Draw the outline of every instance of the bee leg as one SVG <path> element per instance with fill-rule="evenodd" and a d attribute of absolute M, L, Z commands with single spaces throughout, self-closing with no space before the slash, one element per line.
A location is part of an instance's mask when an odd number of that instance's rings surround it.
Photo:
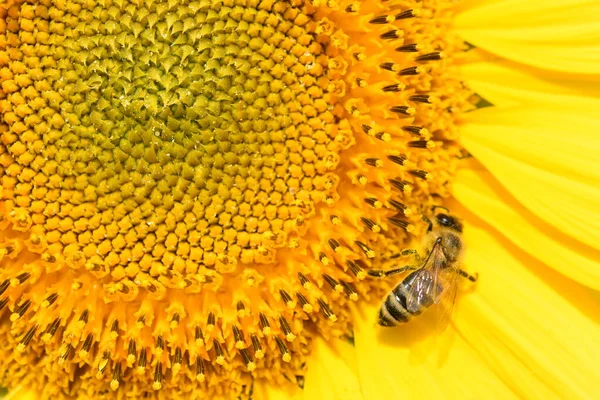
<path fill-rule="evenodd" d="M 403 267 L 389 270 L 369 270 L 368 273 L 371 276 L 377 278 L 382 278 L 391 276 L 397 274 L 402 273 L 408 270 L 413 270 L 417 268 L 408 265 Z"/>
<path fill-rule="evenodd" d="M 462 277 L 466 278 L 472 282 L 476 282 L 478 279 L 478 275 L 477 273 L 473 275 L 472 275 L 465 271 L 461 269 L 459 269 L 459 273 Z"/>
<path fill-rule="evenodd" d="M 419 262 L 421 259 L 416 249 L 405 249 L 400 252 L 389 257 L 390 259 L 394 259 L 402 257 L 412 256 L 416 262 Z"/>

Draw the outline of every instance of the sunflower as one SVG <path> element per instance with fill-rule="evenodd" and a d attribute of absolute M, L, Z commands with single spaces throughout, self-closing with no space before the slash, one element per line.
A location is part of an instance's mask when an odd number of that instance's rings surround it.
<path fill-rule="evenodd" d="M 413 397 L 591 398 L 596 394 L 599 322 L 598 209 L 600 178 L 597 158 L 600 142 L 590 133 L 598 130 L 598 3 L 593 1 L 551 1 L 544 4 L 520 1 L 327 1 L 221 0 L 10 1 L 0 4 L 0 282 L 0 380 L 14 398 L 230 398 L 281 399 L 298 398 L 391 399 Z M 433 334 L 423 318 L 393 329 L 376 327 L 378 301 L 395 283 L 368 277 L 368 271 L 391 267 L 427 249 L 420 244 L 432 206 L 445 206 L 464 221 L 465 269 L 480 274 L 476 285 L 463 284 L 451 325 L 442 335 Z"/>

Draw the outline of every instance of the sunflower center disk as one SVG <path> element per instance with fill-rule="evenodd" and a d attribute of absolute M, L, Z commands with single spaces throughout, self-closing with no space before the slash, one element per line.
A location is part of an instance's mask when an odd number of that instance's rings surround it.
<path fill-rule="evenodd" d="M 193 1 L 45 1 L 30 4 L 18 1 L 0 6 L 0 302 L 2 347 L 0 357 L 7 386 L 21 381 L 24 367 L 45 396 L 68 396 L 82 390 L 98 399 L 109 387 L 152 396 L 157 390 L 218 396 L 245 391 L 253 378 L 269 377 L 281 383 L 286 375 L 300 374 L 315 326 L 322 334 L 341 334 L 350 327 L 346 305 L 370 289 L 363 270 L 379 265 L 399 248 L 418 224 L 417 207 L 430 201 L 431 193 L 445 197 L 459 149 L 453 142 L 455 117 L 469 106 L 467 93 L 451 72 L 452 57 L 461 44 L 444 37 L 444 25 L 450 18 L 443 2 L 429 1 L 417 10 L 409 0 L 401 7 L 377 1 L 331 3 L 263 0 Z"/>

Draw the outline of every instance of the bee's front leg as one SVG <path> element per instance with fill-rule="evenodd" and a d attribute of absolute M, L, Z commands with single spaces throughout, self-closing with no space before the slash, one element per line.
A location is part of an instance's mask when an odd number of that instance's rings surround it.
<path fill-rule="evenodd" d="M 412 270 L 416 269 L 415 267 L 410 265 L 407 265 L 403 267 L 387 270 L 379 270 L 381 269 L 370 270 L 366 273 L 371 276 L 377 278 L 383 278 L 402 273 L 408 270 Z"/>

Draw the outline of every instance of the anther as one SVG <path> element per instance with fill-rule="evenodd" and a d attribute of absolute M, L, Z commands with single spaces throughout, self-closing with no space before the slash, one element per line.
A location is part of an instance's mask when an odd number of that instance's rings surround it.
<path fill-rule="evenodd" d="M 36 325 L 35 325 L 29 329 L 22 339 L 16 349 L 20 352 L 24 351 L 33 338 L 39 326 L 37 323 Z"/>
<path fill-rule="evenodd" d="M 238 317 L 242 318 L 245 314 L 245 307 L 243 302 L 239 300 L 236 306 Z"/>
<path fill-rule="evenodd" d="M 330 276 L 326 274 L 324 274 L 322 275 L 324 279 L 330 286 L 333 290 L 337 292 L 341 292 L 343 291 L 343 287 L 339 284 L 339 282 Z"/>
<path fill-rule="evenodd" d="M 8 298 L 3 298 L 5 299 L 0 300 L 0 310 L 1 310 L 5 307 L 8 302 Z"/>
<path fill-rule="evenodd" d="M 260 359 L 264 357 L 264 351 L 262 350 L 262 346 L 257 336 L 253 334 L 252 336 L 251 334 L 251 338 L 254 354 L 254 356 L 258 359 Z"/>
<path fill-rule="evenodd" d="M 422 47 L 421 45 L 414 43 L 410 44 L 409 44 L 401 46 L 396 48 L 395 51 L 402 52 L 415 52 L 419 51 Z"/>
<path fill-rule="evenodd" d="M 401 36 L 398 34 L 403 32 L 395 29 L 393 30 L 391 30 L 380 35 L 380 38 L 386 40 L 388 40 L 399 39 Z"/>
<path fill-rule="evenodd" d="M 319 307 L 320 305 L 320 310 L 323 316 L 333 322 L 337 320 L 337 318 L 330 306 L 324 301 L 322 299 L 318 299 Z"/>
<path fill-rule="evenodd" d="M 362 174 L 358 174 L 356 178 L 357 182 L 361 185 L 365 185 L 367 182 L 367 178 Z"/>
<path fill-rule="evenodd" d="M 205 378 L 205 370 L 204 363 L 201 357 L 197 355 L 195 365 L 195 372 L 197 381 L 202 382 L 204 382 Z"/>
<path fill-rule="evenodd" d="M 381 229 L 375 222 L 370 219 L 363 217 L 361 217 L 361 222 L 370 230 L 375 233 L 379 233 L 381 230 Z"/>
<path fill-rule="evenodd" d="M 249 352 L 245 349 L 241 349 L 239 352 L 248 371 L 252 372 L 252 371 L 256 369 L 256 365 L 251 357 Z"/>
<path fill-rule="evenodd" d="M 82 312 L 78 321 L 83 323 L 83 325 L 87 324 L 89 316 L 89 310 L 87 309 Z"/>
<path fill-rule="evenodd" d="M 69 343 L 66 347 L 65 351 L 63 353 L 60 358 L 58 362 L 60 364 L 64 364 L 70 357 L 74 349 L 74 347 Z"/>
<path fill-rule="evenodd" d="M 24 282 L 30 278 L 31 274 L 27 272 L 26 272 L 17 276 L 16 278 L 19 282 L 19 284 L 23 284 Z"/>
<path fill-rule="evenodd" d="M 364 79 L 360 78 L 356 78 L 355 82 L 358 87 L 365 88 L 367 86 L 367 82 Z"/>
<path fill-rule="evenodd" d="M 10 319 L 13 323 L 14 322 L 24 315 L 30 306 L 32 302 L 30 299 L 29 299 L 24 302 L 15 308 L 14 312 L 11 314 Z"/>
<path fill-rule="evenodd" d="M 280 289 L 279 293 L 280 293 L 282 299 L 288 308 L 292 308 L 295 306 L 294 302 L 292 298 L 285 290 L 281 289 Z"/>
<path fill-rule="evenodd" d="M 410 10 L 406 10 L 395 15 L 395 20 L 399 20 L 403 19 L 412 18 L 417 16 L 421 13 L 420 12 L 419 10 L 409 9 Z"/>
<path fill-rule="evenodd" d="M 403 229 L 408 232 L 413 232 L 415 228 L 414 227 L 414 226 L 407 221 L 398 218 L 392 217 L 388 218 L 388 220 L 394 225 L 398 227 Z"/>
<path fill-rule="evenodd" d="M 431 104 L 432 100 L 432 98 L 428 95 L 414 95 L 409 97 L 409 100 L 415 102 L 426 103 Z"/>
<path fill-rule="evenodd" d="M 214 329 L 215 323 L 216 318 L 214 313 L 213 312 L 209 312 L 209 314 L 207 318 L 207 329 L 209 330 Z"/>
<path fill-rule="evenodd" d="M 358 53 L 353 53 L 353 57 L 358 61 L 364 61 L 366 59 L 366 55 L 363 53 L 356 52 Z"/>
<path fill-rule="evenodd" d="M 409 116 L 414 115 L 416 111 L 413 107 L 403 106 L 395 106 L 389 109 L 389 110 L 395 113 Z"/>
<path fill-rule="evenodd" d="M 259 315 L 259 325 L 264 335 L 270 335 L 271 331 L 270 324 L 266 316 L 261 312 Z"/>
<path fill-rule="evenodd" d="M 397 180 L 398 179 L 389 179 L 388 181 L 397 189 L 404 193 L 409 193 L 412 191 L 412 187 L 409 182 Z"/>
<path fill-rule="evenodd" d="M 393 199 L 389 199 L 391 200 L 388 200 L 388 204 L 394 208 L 401 213 L 405 215 L 410 215 L 411 213 L 407 207 L 403 204 Z"/>
<path fill-rule="evenodd" d="M 43 340 L 46 342 L 52 338 L 59 328 L 61 319 L 60 318 L 56 318 L 52 323 L 48 325 L 43 334 Z"/>
<path fill-rule="evenodd" d="M 376 209 L 378 209 L 382 207 L 383 205 L 378 199 L 374 198 L 365 198 L 364 201 L 372 207 Z"/>
<path fill-rule="evenodd" d="M 393 72 L 397 72 L 399 71 L 399 67 L 397 64 L 390 62 L 380 63 L 379 67 L 385 70 L 387 70 Z"/>
<path fill-rule="evenodd" d="M 423 72 L 423 68 L 422 67 L 412 66 L 414 67 L 409 67 L 401 70 L 398 74 L 399 75 L 403 76 L 418 75 L 418 74 Z"/>
<path fill-rule="evenodd" d="M 398 92 L 402 90 L 404 85 L 399 83 L 395 84 L 393 84 L 385 86 L 382 88 L 383 92 Z"/>
<path fill-rule="evenodd" d="M 357 263 L 351 260 L 347 260 L 346 263 L 347 265 L 350 269 L 353 274 L 360 280 L 364 279 L 366 276 L 365 272 L 362 269 Z"/>
<path fill-rule="evenodd" d="M 215 350 L 216 358 L 216 360 L 215 360 L 217 364 L 222 365 L 224 364 L 225 360 L 224 354 L 222 349 L 221 346 L 217 340 L 218 339 L 213 339 L 213 346 Z"/>
<path fill-rule="evenodd" d="M 345 11 L 349 13 L 353 13 L 358 12 L 359 8 L 359 3 L 350 3 L 345 9 Z"/>
<path fill-rule="evenodd" d="M 147 361 L 147 353 L 145 349 L 142 349 L 140 352 L 140 356 L 138 362 L 137 369 L 138 373 L 143 373 L 143 372 L 145 369 Z"/>
<path fill-rule="evenodd" d="M 334 252 L 336 252 L 340 246 L 339 242 L 337 240 L 333 239 L 329 239 L 328 242 L 329 245 Z"/>
<path fill-rule="evenodd" d="M 428 53 L 417 57 L 416 56 L 415 61 L 421 62 L 424 61 L 428 61 L 441 60 L 442 56 L 444 55 L 440 52 L 431 52 L 433 53 Z"/>
<path fill-rule="evenodd" d="M 200 327 L 196 325 L 195 330 L 195 340 L 196 344 L 200 345 L 204 345 L 205 341 L 204 340 L 204 336 Z"/>
<path fill-rule="evenodd" d="M 324 252 L 320 252 L 318 256 L 319 261 L 325 266 L 329 265 L 329 259 Z"/>
<path fill-rule="evenodd" d="M 412 134 L 422 136 L 427 136 L 430 132 L 425 128 L 420 127 L 416 126 L 403 126 L 402 129 L 403 130 Z"/>
<path fill-rule="evenodd" d="M 179 368 L 180 368 L 183 362 L 183 355 L 182 351 L 180 347 L 175 348 L 175 352 L 173 360 L 173 365 L 174 363 L 173 369 L 175 369 L 175 366 L 179 366 Z"/>
<path fill-rule="evenodd" d="M 306 313 L 310 313 L 313 311 L 313 307 L 312 306 L 308 301 L 305 296 L 300 293 L 296 293 L 296 294 L 298 301 L 302 308 Z"/>
<path fill-rule="evenodd" d="M 305 289 L 309 288 L 311 284 L 309 280 L 303 273 L 299 272 L 298 273 L 298 277 L 302 285 Z"/>
<path fill-rule="evenodd" d="M 130 367 L 132 365 L 135 360 L 137 356 L 137 348 L 135 340 L 130 340 L 129 342 L 127 356 L 127 361 Z M 91 334 L 89 334 L 87 338 L 90 338 Z M 86 339 L 86 344 L 87 342 L 88 339 Z M 91 344 L 91 339 L 90 341 L 90 346 Z M 85 351 L 89 351 L 89 348 L 88 350 Z"/>
<path fill-rule="evenodd" d="M 279 337 L 275 336 L 275 339 L 278 347 L 282 355 L 282 361 L 287 362 L 291 361 L 291 356 L 287 347 L 285 344 Z"/>
<path fill-rule="evenodd" d="M 119 382 L 121 378 L 121 365 L 120 363 L 116 363 L 113 370 L 112 378 L 110 384 L 111 389 L 116 391 L 119 387 Z"/>
<path fill-rule="evenodd" d="M 406 166 L 405 165 L 407 161 L 406 157 L 405 157 L 401 155 L 390 155 L 389 154 L 388 159 L 397 164 L 402 166 Z"/>
<path fill-rule="evenodd" d="M 339 225 L 341 222 L 340 218 L 336 215 L 331 215 L 330 218 L 330 222 L 334 225 Z"/>
<path fill-rule="evenodd" d="M 391 16 L 386 15 L 382 15 L 374 18 L 369 21 L 370 24 L 385 24 L 393 21 L 395 19 Z"/>
<path fill-rule="evenodd" d="M 365 255 L 367 258 L 371 259 L 375 257 L 375 251 L 373 250 L 365 244 L 359 241 L 355 241 L 355 243 Z"/>
<path fill-rule="evenodd" d="M 236 348 L 240 349 L 247 348 L 242 331 L 236 325 L 232 325 L 232 329 L 236 343 Z"/>
<path fill-rule="evenodd" d="M 372 134 L 371 132 L 373 128 L 371 126 L 364 124 L 363 123 L 362 128 L 363 132 L 368 135 L 371 136 L 372 136 Z"/>
<path fill-rule="evenodd" d="M 432 175 L 428 172 L 423 170 L 409 170 L 408 172 L 412 175 L 419 178 L 424 180 L 428 180 L 428 181 L 432 179 Z"/>
<path fill-rule="evenodd" d="M 283 316 L 280 316 L 279 319 L 280 327 L 282 331 L 285 335 L 286 339 L 288 342 L 292 342 L 296 337 L 293 333 L 288 322 L 287 321 Z"/>
<path fill-rule="evenodd" d="M 344 281 L 341 281 L 341 285 L 343 286 L 344 291 L 348 298 L 349 298 L 353 301 L 359 300 L 358 299 L 358 295 L 354 288 L 348 283 Z"/>
<path fill-rule="evenodd" d="M 107 351 L 104 351 L 103 355 L 98 365 L 98 368 L 96 376 L 98 378 L 102 377 L 109 364 L 110 360 L 110 351 L 106 350 Z"/>
<path fill-rule="evenodd" d="M 0 283 L 0 296 L 4 294 L 4 293 L 10 285 L 10 281 L 11 280 L 7 279 L 3 281 L 1 285 Z"/>
<path fill-rule="evenodd" d="M 162 354 L 163 350 L 164 352 L 165 344 L 162 335 L 158 335 L 157 338 L 155 348 L 155 352 L 158 354 Z"/>
<path fill-rule="evenodd" d="M 154 375 L 154 381 L 152 385 L 152 388 L 156 391 L 160 390 L 162 387 L 163 374 L 162 371 L 162 365 L 161 363 L 157 363 L 155 368 Z"/>
<path fill-rule="evenodd" d="M 367 158 L 366 160 L 365 158 L 365 163 L 370 166 L 375 167 L 379 167 L 383 166 L 381 159 L 377 158 Z"/>
<path fill-rule="evenodd" d="M 407 143 L 408 146 L 414 148 L 432 149 L 435 147 L 435 143 L 433 141 L 427 140 L 420 140 L 416 141 L 411 141 Z"/>

